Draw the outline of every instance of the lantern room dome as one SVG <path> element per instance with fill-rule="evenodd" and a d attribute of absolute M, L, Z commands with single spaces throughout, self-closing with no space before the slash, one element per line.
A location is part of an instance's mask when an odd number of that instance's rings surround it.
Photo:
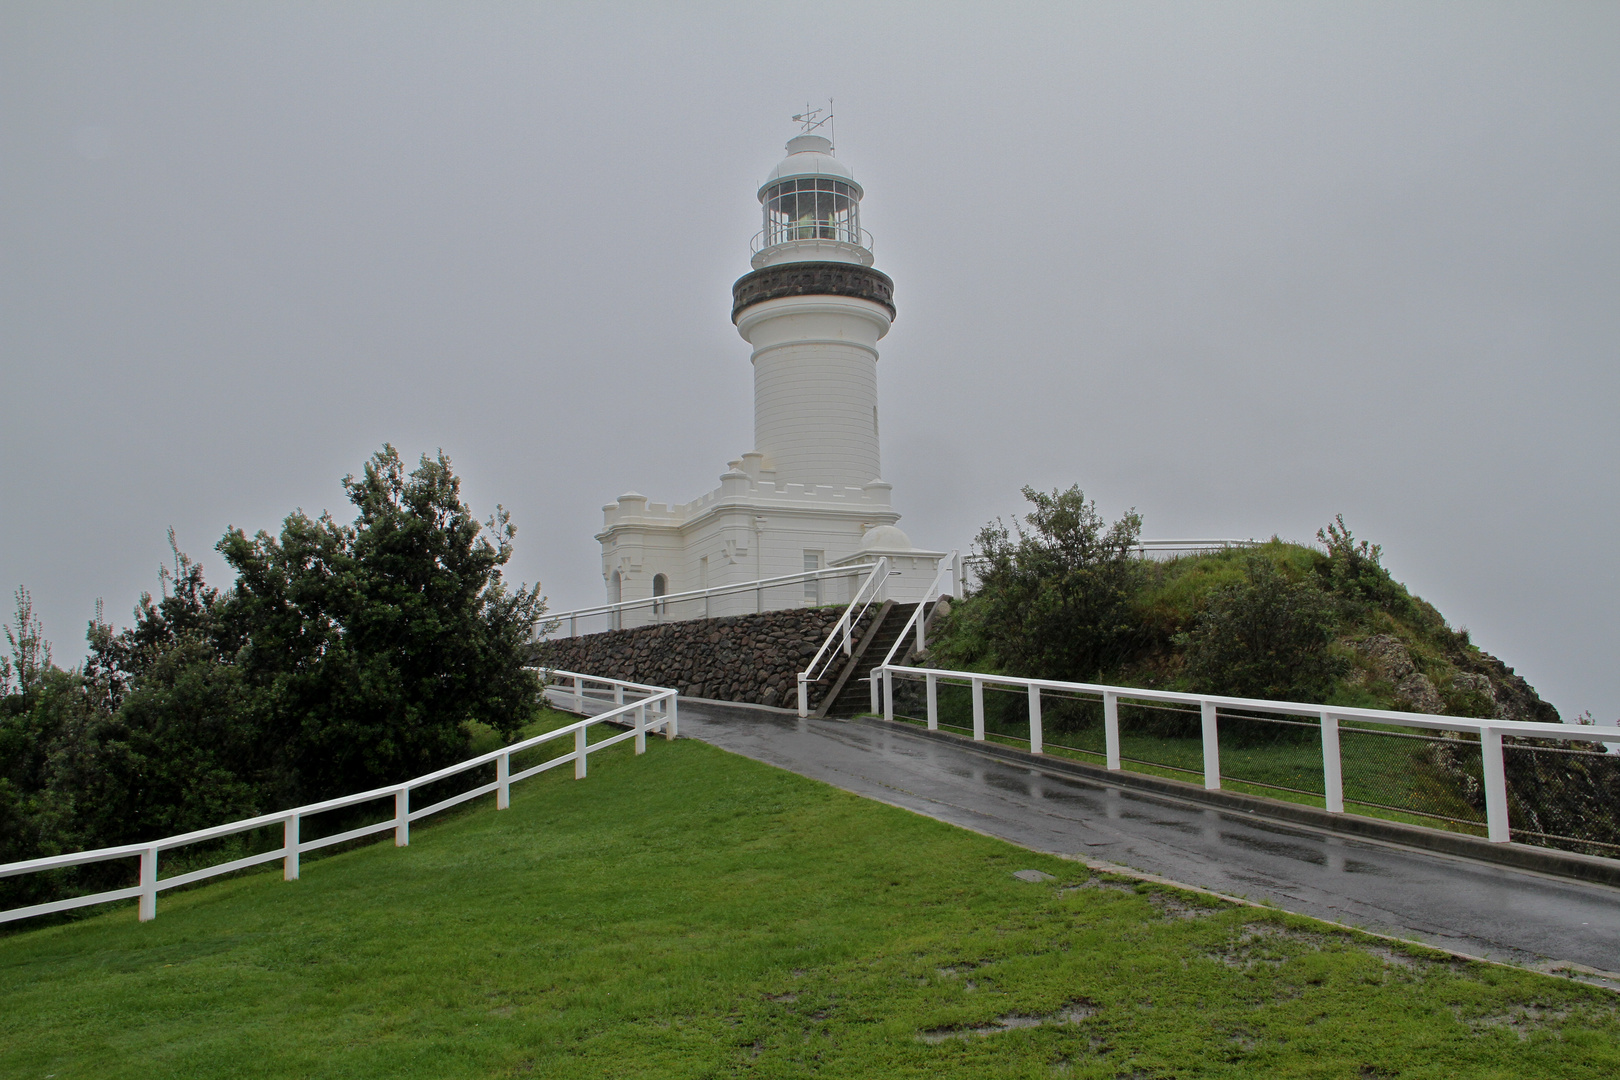
<path fill-rule="evenodd" d="M 789 155 L 773 169 L 759 189 L 758 196 L 762 202 L 767 198 L 770 189 L 785 179 L 826 177 L 841 180 L 853 187 L 857 199 L 865 192 L 855 180 L 851 169 L 834 156 L 831 142 L 826 137 L 815 135 L 799 135 L 785 144 Z"/>

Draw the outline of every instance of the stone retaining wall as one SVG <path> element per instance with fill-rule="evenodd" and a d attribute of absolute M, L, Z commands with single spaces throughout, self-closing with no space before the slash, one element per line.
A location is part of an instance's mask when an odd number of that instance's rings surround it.
<path fill-rule="evenodd" d="M 843 612 L 843 607 L 795 609 L 713 619 L 676 622 L 545 641 L 540 654 L 541 665 L 674 688 L 688 696 L 785 707 L 796 705 L 796 678 L 815 654 Z"/>

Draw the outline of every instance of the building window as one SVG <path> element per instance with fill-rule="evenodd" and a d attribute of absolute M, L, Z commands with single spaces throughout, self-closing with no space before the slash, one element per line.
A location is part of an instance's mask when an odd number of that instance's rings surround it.
<path fill-rule="evenodd" d="M 820 578 L 807 578 L 804 584 L 804 598 L 814 604 L 820 604 Z M 821 569 L 823 553 L 819 551 L 813 551 L 805 550 L 803 558 L 803 568 L 807 573 Z"/>
<path fill-rule="evenodd" d="M 652 585 L 654 601 L 654 614 L 660 615 L 664 613 L 667 605 L 656 602 L 656 598 L 667 595 L 667 577 L 662 573 L 654 575 Z"/>

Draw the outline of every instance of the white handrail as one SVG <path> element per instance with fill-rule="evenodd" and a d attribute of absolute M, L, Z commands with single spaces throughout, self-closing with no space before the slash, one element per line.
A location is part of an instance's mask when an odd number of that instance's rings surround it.
<path fill-rule="evenodd" d="M 554 669 L 544 674 L 572 679 L 574 699 L 582 702 L 589 682 L 612 687 L 617 704 L 610 710 L 400 783 L 152 841 L 1 864 L 0 878 L 140 855 L 140 882 L 136 886 L 2 911 L 0 923 L 124 899 L 139 898 L 139 920 L 155 919 L 158 892 L 277 859 L 284 861 L 284 881 L 298 879 L 300 854 L 393 828 L 396 846 L 409 846 L 409 823 L 493 791 L 497 809 L 509 808 L 510 785 L 573 760 L 576 780 L 587 776 L 587 755 L 633 737 L 636 755 L 644 752 L 646 732 L 662 729 L 667 740 L 677 737 L 677 692 L 672 689 Z M 158 855 L 163 851 L 277 824 L 283 824 L 283 844 L 280 848 L 168 878 L 158 879 Z M 301 818 L 391 796 L 395 799 L 394 817 L 310 842 L 299 837 Z M 496 780 L 413 811 L 409 804 L 412 789 L 494 762 L 497 768 Z M 572 751 L 514 774 L 510 769 L 512 755 L 571 734 Z M 587 743 L 587 727 L 613 719 L 631 724 L 627 731 L 595 743 Z M 555 688 L 543 685 L 542 693 Z"/>
<path fill-rule="evenodd" d="M 1473 732 L 1479 734 L 1489 842 L 1507 842 L 1510 838 L 1502 736 L 1612 743 L 1620 740 L 1620 726 L 1574 725 L 1459 717 L 1222 696 L 892 665 L 886 664 L 872 671 L 873 697 L 876 703 L 880 679 L 884 719 L 894 720 L 894 676 L 922 676 L 926 689 L 927 729 L 938 730 L 937 685 L 941 678 L 971 685 L 974 741 L 985 740 L 984 687 L 993 685 L 1026 689 L 1029 698 L 1031 752 L 1044 752 L 1039 692 L 1049 690 L 1101 696 L 1104 705 L 1105 757 L 1108 770 L 1120 770 L 1118 705 L 1121 700 L 1161 702 L 1199 706 L 1203 749 L 1204 786 L 1212 791 L 1221 788 L 1218 727 L 1220 708 L 1320 718 L 1323 750 L 1324 799 L 1328 812 L 1344 813 L 1344 805 L 1338 723 L 1346 720 L 1425 729 Z"/>
<path fill-rule="evenodd" d="M 884 590 L 889 574 L 887 557 L 880 557 L 809 664 L 797 677 L 798 715 L 808 716 L 808 684 L 823 675 L 816 670 L 826 656 L 828 666 L 836 653 L 828 653 L 835 641 L 841 641 L 843 654 L 852 655 L 852 630 Z"/>
<path fill-rule="evenodd" d="M 916 648 L 919 652 L 926 648 L 925 625 L 926 621 L 923 616 L 927 604 L 937 600 L 943 592 L 943 584 L 947 576 L 954 576 L 954 567 L 960 551 L 954 550 L 941 564 L 938 573 L 890 648 L 879 667 L 890 665 L 907 636 L 915 626 Z"/>
<path fill-rule="evenodd" d="M 578 619 L 601 615 L 621 616 L 625 611 L 643 608 L 658 608 L 669 604 L 763 590 L 812 581 L 855 576 L 861 571 L 859 566 L 849 567 L 833 567 L 696 590 L 624 601 L 556 613 L 547 613 L 546 620 L 553 634 L 565 621 L 569 626 L 569 637 L 577 636 L 576 627 Z"/>

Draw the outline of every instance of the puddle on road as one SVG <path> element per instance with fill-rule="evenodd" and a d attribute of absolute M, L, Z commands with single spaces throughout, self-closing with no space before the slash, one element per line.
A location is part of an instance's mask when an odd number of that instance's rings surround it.
<path fill-rule="evenodd" d="M 1222 832 L 1217 835 L 1221 841 L 1273 856 L 1318 866 L 1327 866 L 1327 855 L 1322 851 L 1305 847 L 1301 845 L 1261 839 L 1237 833 Z"/>

